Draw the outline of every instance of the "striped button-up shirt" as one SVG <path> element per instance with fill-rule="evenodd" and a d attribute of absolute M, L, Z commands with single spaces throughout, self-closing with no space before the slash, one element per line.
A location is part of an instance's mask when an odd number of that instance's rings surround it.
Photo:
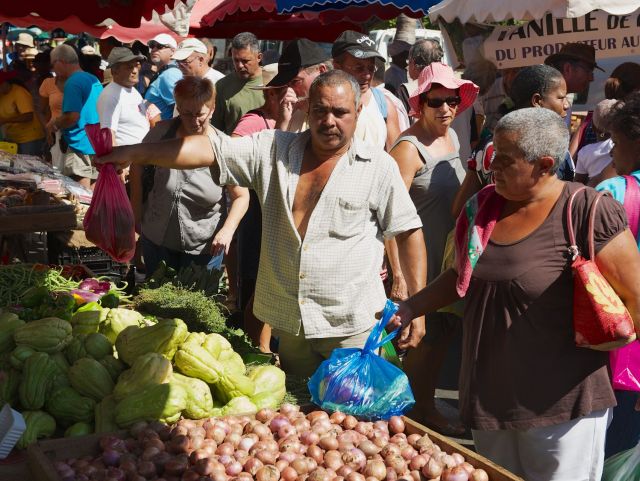
<path fill-rule="evenodd" d="M 355 139 L 349 150 L 337 163 L 310 218 L 304 240 L 300 236 L 293 219 L 292 208 L 305 148 L 310 139 L 310 131 L 297 134 L 267 129 L 250 137 L 234 138 L 223 136 L 210 136 L 217 163 L 211 175 L 223 185 L 236 185 L 255 189 L 261 204 L 263 217 L 260 262 L 254 301 L 254 315 L 275 328 L 298 336 L 302 325 L 306 338 L 322 338 L 354 335 L 365 331 L 373 325 L 375 313 L 384 307 L 385 293 L 379 273 L 383 255 L 383 238 L 390 238 L 400 233 L 421 227 L 420 219 L 404 185 L 395 161 L 383 150 L 367 146 Z"/>

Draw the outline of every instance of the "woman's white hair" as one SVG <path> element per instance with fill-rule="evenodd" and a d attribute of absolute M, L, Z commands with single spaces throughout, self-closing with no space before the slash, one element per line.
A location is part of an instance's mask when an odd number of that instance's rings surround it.
<path fill-rule="evenodd" d="M 517 134 L 517 147 L 528 162 L 532 163 L 544 156 L 548 156 L 554 158 L 554 165 L 552 171 L 555 172 L 565 158 L 569 144 L 569 131 L 562 117 L 556 113 L 546 108 L 533 107 L 516 110 L 504 116 L 495 126 L 494 136 L 501 132 L 511 132 Z"/>

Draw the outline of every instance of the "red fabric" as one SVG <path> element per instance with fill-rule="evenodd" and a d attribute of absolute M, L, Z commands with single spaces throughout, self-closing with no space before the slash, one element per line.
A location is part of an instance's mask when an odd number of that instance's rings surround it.
<path fill-rule="evenodd" d="M 90 25 L 96 25 L 110 18 L 120 25 L 128 27 L 139 27 L 142 18 L 150 19 L 153 11 L 164 13 L 166 7 L 173 8 L 177 0 L 67 0 L 63 1 L 39 0 L 22 1 L 18 0 L 9 0 L 0 2 L 0 15 L 9 18 L 16 18 L 25 17 L 34 13 L 44 20 L 57 21 L 59 27 L 64 28 L 64 23 L 67 18 L 73 16 Z"/>
<path fill-rule="evenodd" d="M 238 33 L 249 30 L 261 39 L 278 40 L 289 40 L 299 38 L 305 38 L 315 41 L 333 42 L 344 30 L 364 31 L 362 25 L 354 21 L 341 19 L 331 19 L 323 21 L 326 12 L 319 13 L 277 14 L 276 0 L 214 0 L 215 5 L 202 18 L 200 28 L 192 28 L 189 34 L 199 37 L 231 37 Z M 245 22 L 250 22 L 250 29 Z"/>
<path fill-rule="evenodd" d="M 133 211 L 126 192 L 125 187 L 112 164 L 106 164 L 101 167 L 93 194 L 91 204 L 84 218 L 83 225 L 87 239 L 102 249 L 118 262 L 129 262 L 135 254 L 135 223 Z M 112 135 L 110 129 L 106 128 L 100 129 L 99 124 L 92 124 L 84 127 L 95 151 L 98 156 L 106 155 L 112 151 Z"/>
<path fill-rule="evenodd" d="M 259 114 L 254 112 L 249 112 L 240 119 L 233 132 L 233 134 L 241 136 L 248 136 L 266 129 L 266 128 L 271 129 L 275 128 L 275 119 L 266 119 Z M 268 127 L 264 124 L 266 120 Z"/>

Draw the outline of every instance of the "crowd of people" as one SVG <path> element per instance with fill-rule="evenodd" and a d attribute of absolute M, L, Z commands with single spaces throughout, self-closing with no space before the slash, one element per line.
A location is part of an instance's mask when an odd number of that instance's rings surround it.
<path fill-rule="evenodd" d="M 634 446 L 640 439 L 640 416 L 635 410 L 635 395 L 611 389 L 607 353 L 575 346 L 572 322 L 573 285 L 566 213 L 570 207 L 581 251 L 587 253 L 588 214 L 599 189 L 613 193 L 600 199 L 593 223 L 596 264 L 630 312 L 640 333 L 640 235 L 630 231 L 627 213 L 640 210 L 635 196 L 625 196 L 629 182 L 640 182 L 640 64 L 624 63 L 609 74 L 604 100 L 576 126 L 571 126 L 571 94 L 586 91 L 597 66 L 593 46 L 569 43 L 542 64 L 483 77 L 467 70 L 462 77 L 445 64 L 438 40 L 398 41 L 390 45 L 391 65 L 384 73 L 385 61 L 368 35 L 346 30 L 329 49 L 303 38 L 288 43 L 276 62 L 266 63 L 256 35 L 240 32 L 229 44 L 233 70 L 225 75 L 213 67 L 215 51 L 207 41 L 190 38 L 179 42 L 163 33 L 144 46 L 99 45 L 105 69 L 100 78 L 85 57 L 96 56 L 67 42 L 41 54 L 40 68 L 20 57 L 26 50 L 18 47 L 8 71 L 0 73 L 0 124 L 5 139 L 17 143 L 21 154 L 47 154 L 57 169 L 90 187 L 102 162 L 116 163 L 128 185 L 140 243 L 139 265 L 149 276 L 161 260 L 175 268 L 193 263 L 226 268 L 229 284 L 228 306 L 243 313 L 244 328 L 263 351 L 277 350 L 284 371 L 307 377 L 338 347 L 362 347 L 388 296 L 400 303 L 393 324 L 402 330 L 397 344 L 417 402 L 410 416 L 447 435 L 461 435 L 470 427 L 477 451 L 528 480 L 599 480 L 605 456 Z M 438 412 L 434 393 L 449 346 L 459 330 L 463 333 L 460 379 L 460 422 L 450 420 Z M 115 149 L 109 156 L 96 158 L 83 128 L 92 122 L 112 130 Z M 34 46 L 21 36 L 15 44 Z"/>

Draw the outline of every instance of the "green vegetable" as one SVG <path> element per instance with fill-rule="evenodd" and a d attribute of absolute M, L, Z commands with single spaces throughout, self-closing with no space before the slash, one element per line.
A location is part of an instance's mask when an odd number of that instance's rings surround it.
<path fill-rule="evenodd" d="M 27 346 L 39 351 L 49 353 L 54 353 L 62 350 L 72 341 L 72 327 L 70 323 L 61 319 L 51 317 L 30 322 L 17 328 L 14 332 L 14 339 L 17 346 Z"/>
<path fill-rule="evenodd" d="M 47 413 L 42 411 L 37 410 L 35 411 L 23 411 L 22 414 L 25 420 L 26 428 L 17 444 L 18 448 L 23 449 L 40 438 L 52 436 L 55 432 L 56 424 L 55 419 Z"/>
<path fill-rule="evenodd" d="M 88 356 L 84 343 L 86 335 L 78 335 L 73 337 L 69 344 L 67 346 L 64 351 L 65 356 L 69 363 L 72 364 L 78 360 Z"/>
<path fill-rule="evenodd" d="M 15 406 L 18 399 L 18 393 L 21 377 L 20 372 L 14 369 L 9 369 L 11 370 L 3 371 L 4 375 L 0 380 L 0 408 L 2 408 L 6 402 L 12 406 Z"/>
<path fill-rule="evenodd" d="M 152 385 L 170 382 L 173 371 L 170 361 L 158 353 L 151 352 L 138 357 L 134 362 L 131 368 L 125 371 L 121 374 L 113 391 L 114 397 L 118 402 L 134 392 L 142 390 Z"/>
<path fill-rule="evenodd" d="M 141 391 L 136 392 L 130 395 L 118 403 L 115 408 L 115 417 L 116 423 L 119 427 L 126 428 L 140 421 L 149 421 L 158 420 L 164 422 L 171 423 L 177 421 L 187 404 L 188 396 L 183 387 L 175 383 L 157 384 Z"/>
<path fill-rule="evenodd" d="M 37 352 L 28 357 L 24 364 L 19 390 L 19 398 L 22 408 L 30 410 L 36 410 L 42 408 L 45 403 L 45 397 L 57 370 L 55 363 L 51 361 L 48 354 Z"/>
<path fill-rule="evenodd" d="M 184 376 L 178 373 L 173 373 L 171 382 L 175 383 L 182 386 L 187 394 L 187 403 L 184 410 L 183 415 L 190 419 L 201 419 L 210 416 L 214 407 L 213 400 L 210 388 L 204 381 L 194 378 Z"/>
<path fill-rule="evenodd" d="M 26 346 L 18 346 L 12 351 L 9 359 L 11 366 L 20 371 L 24 368 L 24 363 L 30 356 L 36 352 L 35 350 L 30 347 Z"/>
<path fill-rule="evenodd" d="M 115 422 L 115 407 L 117 403 L 113 395 L 109 395 L 100 402 L 95 405 L 94 418 L 95 416 L 95 432 L 98 433 L 113 432 L 118 430 L 118 426 Z"/>
<path fill-rule="evenodd" d="M 117 308 L 113 309 L 110 309 L 104 322 L 100 326 L 99 331 L 107 337 L 113 345 L 115 344 L 117 337 L 124 329 L 130 326 L 141 326 L 143 322 L 143 316 L 139 312 L 128 309 Z"/>
<path fill-rule="evenodd" d="M 26 290 L 23 294 L 20 299 L 20 303 L 23 307 L 27 308 L 31 308 L 36 307 L 43 303 L 49 299 L 49 290 L 45 287 L 35 287 L 35 286 Z"/>
<path fill-rule="evenodd" d="M 268 365 L 261 365 L 250 369 L 248 376 L 255 384 L 255 391 L 251 399 L 258 409 L 266 408 L 277 409 L 281 405 L 286 393 L 286 377 L 284 371 L 274 366 Z"/>
<path fill-rule="evenodd" d="M 23 264 L 0 265 L 0 306 L 9 306 L 19 303 L 24 293 L 28 290 L 35 287 L 44 287 L 51 292 L 68 291 L 78 288 L 79 282 L 68 279 L 61 275 L 62 268 L 56 269 L 49 268 L 41 265 Z"/>
<path fill-rule="evenodd" d="M 253 404 L 249 398 L 245 396 L 240 396 L 230 400 L 222 409 L 222 416 L 233 415 L 254 414 L 258 411 L 257 407 Z"/>
<path fill-rule="evenodd" d="M 99 361 L 106 369 L 109 373 L 113 381 L 116 382 L 121 374 L 127 367 L 123 362 L 111 355 L 102 358 Z"/>
<path fill-rule="evenodd" d="M 145 327 L 130 326 L 123 330 L 118 336 L 115 344 L 119 359 L 130 365 L 140 356 L 149 352 L 153 352 L 161 354 L 171 361 L 179 345 L 184 341 L 188 334 L 187 327 L 183 321 L 179 319 L 160 319 L 157 324 L 151 326 Z"/>
<path fill-rule="evenodd" d="M 134 306 L 138 310 L 145 313 L 162 317 L 173 317 L 181 319 L 187 324 L 189 331 L 194 332 L 202 331 L 220 333 L 226 336 L 227 328 L 224 313 L 220 305 L 200 292 L 193 292 L 170 284 L 166 284 L 157 289 L 142 289 L 137 297 L 133 299 Z"/>
<path fill-rule="evenodd" d="M 84 396 L 71 387 L 59 387 L 51 393 L 46 403 L 46 410 L 54 416 L 57 421 L 64 425 L 70 425 L 77 422 L 92 422 L 94 417 L 94 411 L 96 403 L 93 399 Z"/>
<path fill-rule="evenodd" d="M 0 312 L 0 353 L 9 352 L 15 348 L 14 333 L 17 328 L 25 324 L 26 323 L 15 314 L 10 312 Z"/>
<path fill-rule="evenodd" d="M 91 302 L 78 309 L 73 315 L 71 321 L 74 335 L 97 333 L 101 323 L 105 321 L 109 313 L 109 309 L 102 309 L 97 302 Z"/>
<path fill-rule="evenodd" d="M 253 396 L 255 388 L 253 381 L 243 374 L 238 374 L 235 366 L 227 364 L 214 358 L 202 345 L 206 337 L 201 333 L 191 333 L 176 353 L 174 361 L 176 366 L 183 374 L 200 379 L 212 385 L 215 398 L 225 403 L 237 396 Z"/>
<path fill-rule="evenodd" d="M 94 332 L 87 336 L 84 341 L 85 350 L 87 355 L 97 360 L 100 360 L 105 357 L 113 354 L 113 346 L 107 337 L 100 333 Z"/>
<path fill-rule="evenodd" d="M 72 425 L 65 430 L 64 437 L 69 437 L 84 436 L 93 433 L 93 428 L 90 423 L 79 422 Z"/>
<path fill-rule="evenodd" d="M 71 386 L 80 393 L 97 401 L 101 401 L 105 397 L 112 392 L 114 388 L 114 384 L 110 374 L 104 366 L 94 359 L 88 357 L 77 360 L 70 368 L 68 374 Z"/>
<path fill-rule="evenodd" d="M 105 308 L 117 308 L 120 303 L 120 298 L 117 293 L 113 291 L 109 291 L 107 294 L 103 295 L 100 299 L 100 305 Z"/>

